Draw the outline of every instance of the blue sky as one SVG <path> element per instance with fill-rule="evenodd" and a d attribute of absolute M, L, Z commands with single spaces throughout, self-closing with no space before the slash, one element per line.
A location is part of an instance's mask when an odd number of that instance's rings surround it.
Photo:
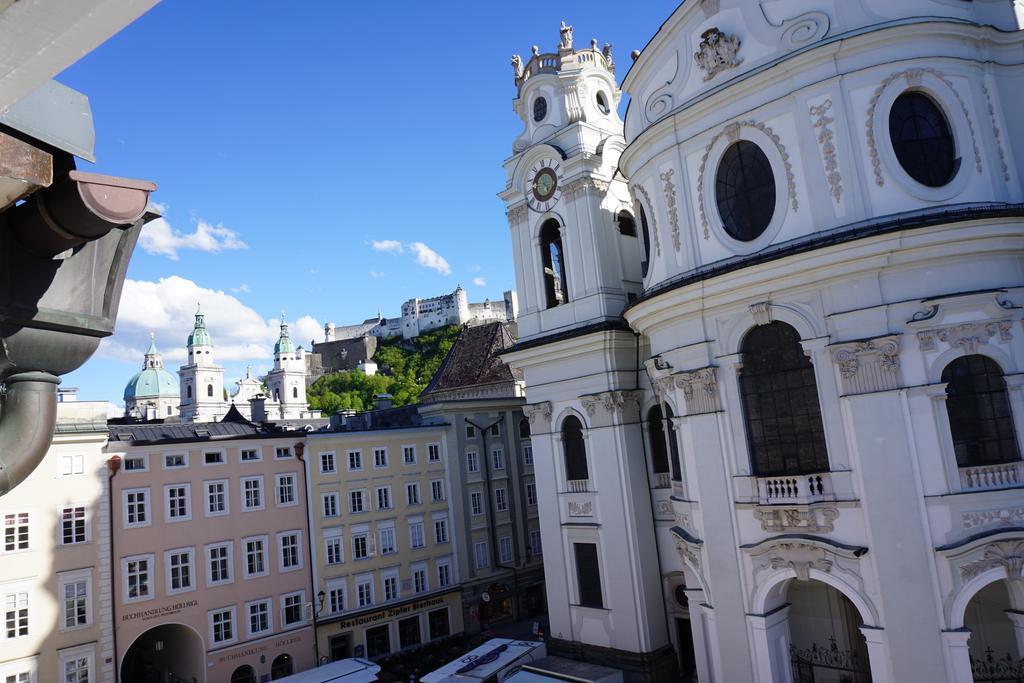
<path fill-rule="evenodd" d="M 631 3 L 599 1 L 546 3 L 442 2 L 427 3 L 269 2 L 166 0 L 57 77 L 90 97 L 95 122 L 97 164 L 78 163 L 84 170 L 154 180 L 159 187 L 152 200 L 165 208 L 165 220 L 147 227 L 131 261 L 116 332 L 83 368 L 65 377 L 64 386 L 79 386 L 81 398 L 120 402 L 124 384 L 139 367 L 152 330 L 170 371 L 180 366 L 197 299 L 201 300 L 228 387 L 251 365 L 259 374 L 269 369 L 280 311 L 285 309 L 295 340 L 306 346 L 323 323 L 352 324 L 381 311 L 396 315 L 403 300 L 446 293 L 461 283 L 475 302 L 515 287 L 507 225 L 498 192 L 504 185 L 502 165 L 521 126 L 511 107 L 515 92 L 509 57 L 518 52 L 527 60 L 532 43 L 549 52 L 557 43 L 560 20 L 573 24 L 576 44 L 612 42 L 620 80 L 630 63 L 629 51 L 642 48 L 678 3 L 659 0 Z M 373 248 L 388 239 L 402 246 L 401 252 Z"/>

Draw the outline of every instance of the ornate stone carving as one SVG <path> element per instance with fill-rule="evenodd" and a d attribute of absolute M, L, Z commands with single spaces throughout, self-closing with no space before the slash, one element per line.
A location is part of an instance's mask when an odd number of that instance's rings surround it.
<path fill-rule="evenodd" d="M 920 351 L 936 351 L 936 340 L 944 342 L 951 348 L 960 348 L 967 354 L 976 354 L 980 345 L 986 343 L 994 336 L 998 335 L 999 341 L 1008 342 L 1012 340 L 1012 321 L 1010 319 L 986 322 L 967 323 L 946 327 L 920 331 L 917 334 Z"/>
<path fill-rule="evenodd" d="M 674 174 L 674 169 L 671 168 L 659 175 L 665 186 L 663 186 L 671 229 L 673 245 L 675 250 L 679 251 L 681 247 L 678 217 L 678 211 L 675 187 L 671 180 Z"/>
<path fill-rule="evenodd" d="M 961 522 L 965 530 L 998 525 L 1006 526 L 1024 523 L 1024 506 L 982 511 L 961 512 Z"/>
<path fill-rule="evenodd" d="M 773 548 L 773 552 L 761 562 L 758 568 L 776 570 L 787 568 L 794 570 L 797 580 L 806 581 L 810 579 L 810 570 L 815 569 L 827 573 L 831 573 L 834 562 L 827 557 L 824 550 L 813 545 L 796 542 L 777 543 Z"/>
<path fill-rule="evenodd" d="M 814 42 L 822 38 L 827 34 L 830 24 L 830 18 L 826 13 L 819 11 L 811 11 L 789 19 L 785 19 L 780 23 L 774 23 L 769 20 L 762 3 L 761 10 L 770 26 L 783 29 L 778 39 L 783 46 L 791 48 L 797 48 Z"/>
<path fill-rule="evenodd" d="M 571 50 L 573 46 L 573 27 L 562 21 L 559 31 L 560 31 L 560 44 L 559 46 L 560 50 Z"/>
<path fill-rule="evenodd" d="M 773 533 L 792 532 L 823 533 L 831 532 L 835 529 L 833 522 L 839 516 L 838 509 L 831 507 L 766 507 L 758 507 L 753 511 L 754 517 L 760 521 L 762 530 Z"/>
<path fill-rule="evenodd" d="M 980 559 L 965 564 L 960 567 L 961 581 L 966 582 L 978 575 L 992 568 L 1003 567 L 1010 578 L 1019 578 L 1024 567 L 1024 540 L 1008 540 L 989 544 L 985 547 Z"/>
<path fill-rule="evenodd" d="M 705 73 L 704 81 L 708 81 L 723 70 L 733 68 L 743 63 L 743 58 L 738 56 L 738 51 L 741 43 L 737 36 L 725 34 L 716 27 L 712 27 L 701 34 L 702 39 L 694 56 L 694 60 Z"/>
<path fill-rule="evenodd" d="M 652 381 L 652 385 L 656 394 L 660 399 L 664 400 L 667 395 L 671 390 L 675 381 L 672 376 L 663 376 Z"/>
<path fill-rule="evenodd" d="M 521 56 L 517 54 L 513 54 L 511 58 L 511 65 L 514 70 L 514 76 L 517 86 L 523 75 L 523 64 Z"/>
<path fill-rule="evenodd" d="M 590 190 L 594 190 L 603 196 L 608 191 L 609 183 L 600 179 L 586 176 L 568 183 L 564 188 L 564 195 L 569 198 L 576 198 L 584 195 Z"/>
<path fill-rule="evenodd" d="M 906 82 L 909 87 L 920 87 L 923 79 L 923 70 L 914 68 L 916 69 L 909 69 L 903 72 L 904 77 Z"/>
<path fill-rule="evenodd" d="M 605 43 L 602 47 L 601 51 L 605 61 L 606 65 L 610 72 L 614 74 L 615 64 L 613 58 L 612 51 L 613 45 L 610 43 Z"/>
<path fill-rule="evenodd" d="M 717 140 L 724 135 L 735 134 L 738 140 L 740 127 L 750 127 L 760 131 L 770 139 L 776 147 L 783 161 L 785 170 L 789 203 L 793 212 L 798 211 L 798 203 L 796 195 L 796 186 L 789 155 L 779 137 L 772 129 L 761 122 L 751 119 L 728 124 L 711 138 L 704 150 L 698 171 L 697 186 L 697 198 L 698 210 L 703 230 L 704 239 L 710 239 L 710 232 L 705 208 L 704 195 L 704 183 L 705 171 L 710 153 Z"/>
<path fill-rule="evenodd" d="M 656 255 L 660 257 L 661 251 L 654 205 L 650 200 L 648 193 L 642 185 L 638 184 L 633 184 L 630 189 L 634 204 L 641 205 L 646 209 L 645 214 L 648 218 L 650 222 L 650 231 L 653 241 Z M 643 196 L 643 204 L 638 200 L 638 196 Z"/>
<path fill-rule="evenodd" d="M 605 420 L 613 420 L 617 418 L 621 418 L 624 411 L 638 408 L 642 392 L 635 390 L 615 390 L 596 394 L 586 395 L 579 399 L 589 418 L 598 418 L 598 422 Z"/>
<path fill-rule="evenodd" d="M 1002 141 L 1002 135 L 998 124 L 995 110 L 990 95 L 989 91 L 983 82 L 981 88 L 985 96 L 988 110 L 993 131 L 993 137 L 995 141 L 1003 175 L 1005 181 L 1010 182 L 1010 177 L 1009 170 L 1004 151 Z"/>
<path fill-rule="evenodd" d="M 674 541 L 678 552 L 682 560 L 686 564 L 696 573 L 700 574 L 700 557 L 685 541 L 677 536 L 673 535 Z"/>
<path fill-rule="evenodd" d="M 508 207 L 506 214 L 510 225 L 516 225 L 524 220 L 529 212 L 526 203 L 520 204 Z"/>
<path fill-rule="evenodd" d="M 716 371 L 716 367 L 706 367 L 696 370 L 677 373 L 673 375 L 677 387 L 683 390 L 686 406 L 687 415 L 693 415 L 719 411 Z"/>
<path fill-rule="evenodd" d="M 596 414 L 602 402 L 599 395 L 589 395 L 581 397 L 581 403 L 589 418 L 593 418 Z"/>
<path fill-rule="evenodd" d="M 899 386 L 899 337 L 895 335 L 868 340 L 837 344 L 830 347 L 834 362 L 839 366 L 844 394 L 856 394 L 895 389 Z"/>
<path fill-rule="evenodd" d="M 547 431 L 550 429 L 552 414 L 552 405 L 549 401 L 545 401 L 534 404 L 527 404 L 523 406 L 523 411 L 529 422 L 531 427 L 531 431 L 535 433 Z"/>
<path fill-rule="evenodd" d="M 568 503 L 568 517 L 593 517 L 593 501 L 576 501 L 570 500 Z"/>
<path fill-rule="evenodd" d="M 749 308 L 751 314 L 754 319 L 756 325 L 761 326 L 769 324 L 772 322 L 772 314 L 770 301 L 751 304 Z"/>
<path fill-rule="evenodd" d="M 667 370 L 672 368 L 671 364 L 665 360 L 660 356 L 655 356 L 651 359 L 655 368 L 662 371 Z"/>
<path fill-rule="evenodd" d="M 866 132 L 867 144 L 874 174 L 875 182 L 878 187 L 884 187 L 884 179 L 881 172 L 881 162 L 878 152 L 874 129 L 874 114 L 880 97 L 888 85 L 897 79 L 903 77 L 909 82 L 916 81 L 920 83 L 925 73 L 933 75 L 944 83 L 951 90 L 960 106 L 969 128 L 977 172 L 982 174 L 982 165 L 980 152 L 977 142 L 973 123 L 963 100 L 951 81 L 947 79 L 943 73 L 933 68 L 916 68 L 893 73 L 881 82 L 872 95 L 867 109 Z"/>
<path fill-rule="evenodd" d="M 673 507 L 671 501 L 663 499 L 656 501 L 656 514 L 666 517 L 673 518 L 674 516 Z"/>
<path fill-rule="evenodd" d="M 841 175 L 839 171 L 833 132 L 831 125 L 835 120 L 828 113 L 832 106 L 832 99 L 827 99 L 820 104 L 810 106 L 809 112 L 813 120 L 812 127 L 817 130 L 816 139 L 822 156 L 825 172 L 825 177 L 830 189 L 830 193 L 836 203 L 840 203 L 843 189 Z"/>

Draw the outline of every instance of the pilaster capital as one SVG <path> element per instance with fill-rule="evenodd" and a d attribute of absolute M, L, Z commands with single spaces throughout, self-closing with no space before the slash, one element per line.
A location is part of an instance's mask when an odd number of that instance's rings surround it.
<path fill-rule="evenodd" d="M 514 205 L 508 207 L 506 213 L 510 226 L 513 227 L 524 221 L 526 219 L 528 212 L 527 204 L 524 202 L 520 204 Z"/>
<path fill-rule="evenodd" d="M 840 343 L 829 346 L 834 362 L 839 368 L 844 394 L 856 394 L 890 390 L 900 387 L 899 335 L 889 335 L 871 339 Z"/>
<path fill-rule="evenodd" d="M 523 406 L 523 412 L 529 421 L 531 429 L 531 433 L 538 433 L 549 432 L 551 428 L 552 410 L 552 405 L 550 401 L 544 401 L 534 404 L 527 404 Z"/>
<path fill-rule="evenodd" d="M 614 423 L 619 423 L 639 419 L 639 404 L 642 399 L 643 392 L 639 390 L 613 390 L 595 394 L 586 395 L 580 398 L 583 407 L 591 421 L 593 426 L 607 426 Z"/>
<path fill-rule="evenodd" d="M 716 412 L 720 410 L 718 391 L 718 385 L 715 365 L 688 371 L 684 371 L 673 374 L 675 386 L 683 391 L 686 407 L 686 414 L 691 415 Z"/>

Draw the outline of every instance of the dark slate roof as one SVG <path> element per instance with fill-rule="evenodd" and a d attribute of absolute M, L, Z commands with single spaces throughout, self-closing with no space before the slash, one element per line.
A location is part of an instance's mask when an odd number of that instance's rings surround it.
<path fill-rule="evenodd" d="M 227 423 L 250 424 L 250 421 L 245 418 L 239 411 L 234 403 L 232 403 L 228 411 L 220 421 L 222 423 Z"/>
<path fill-rule="evenodd" d="M 513 345 L 514 341 L 505 322 L 499 321 L 476 326 L 468 326 L 463 329 L 432 379 L 420 396 L 428 400 L 432 394 L 448 391 L 501 383 L 510 383 L 523 380 L 521 371 L 511 368 L 500 359 L 500 354 Z"/>
<path fill-rule="evenodd" d="M 180 442 L 296 436 L 296 432 L 285 430 L 258 426 L 251 423 L 225 422 L 198 422 L 200 423 L 126 424 L 109 424 L 109 442 L 140 443 Z"/>

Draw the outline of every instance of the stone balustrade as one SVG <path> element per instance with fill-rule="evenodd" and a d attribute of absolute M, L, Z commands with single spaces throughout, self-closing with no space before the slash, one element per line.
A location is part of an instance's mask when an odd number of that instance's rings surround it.
<path fill-rule="evenodd" d="M 813 474 L 772 477 L 759 477 L 757 482 L 759 502 L 763 504 L 804 504 L 831 499 L 833 495 L 830 474 L 826 472 Z"/>
<path fill-rule="evenodd" d="M 962 490 L 981 490 L 1014 487 L 1024 485 L 1024 461 L 1013 462 L 982 466 L 966 467 L 959 468 L 960 480 Z"/>

